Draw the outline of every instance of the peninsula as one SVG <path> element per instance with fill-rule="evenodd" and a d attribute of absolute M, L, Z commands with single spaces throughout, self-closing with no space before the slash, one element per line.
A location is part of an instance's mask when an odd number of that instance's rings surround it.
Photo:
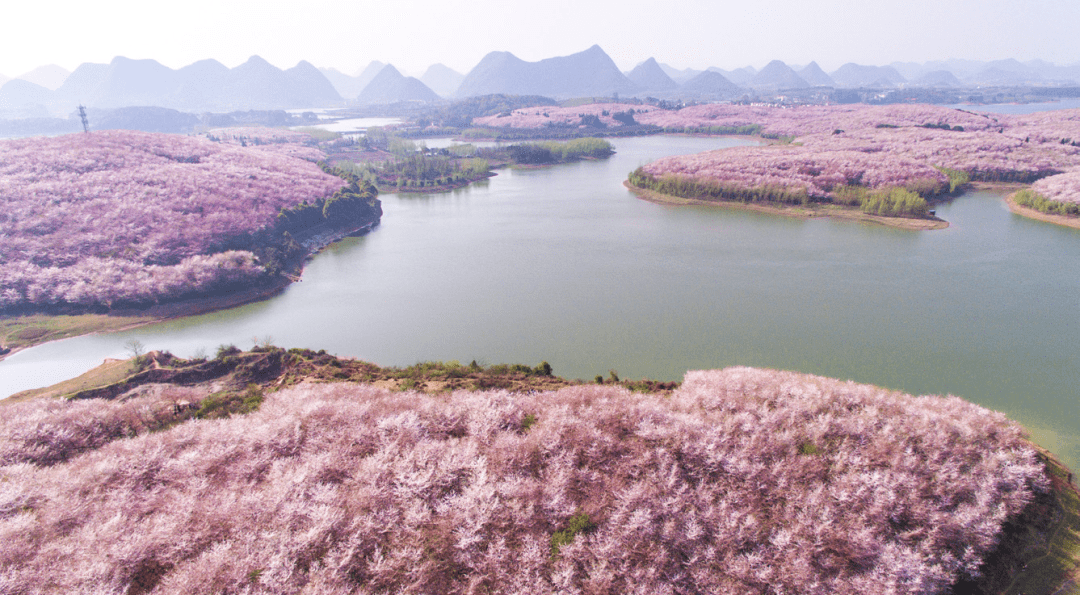
<path fill-rule="evenodd" d="M 241 590 L 270 584 L 276 592 L 315 583 L 337 592 L 368 588 L 462 592 L 479 583 L 497 592 L 524 587 L 543 592 L 579 589 L 605 593 L 671 588 L 694 593 L 784 591 L 846 593 L 998 592 L 1009 585 L 1050 593 L 1075 567 L 1076 492 L 1064 470 L 1003 416 L 953 397 L 916 396 L 810 375 L 740 367 L 688 373 L 682 383 L 663 385 L 599 379 L 597 385 L 560 380 L 546 366 L 485 366 L 430 362 L 403 369 L 387 369 L 314 351 L 261 346 L 247 353 L 224 345 L 213 359 L 181 360 L 157 351 L 127 363 L 130 371 L 100 388 L 82 388 L 67 401 L 43 396 L 0 405 L 0 474 L 8 488 L 0 496 L 0 563 L 15 582 L 63 592 L 91 584 L 121 592 Z"/>

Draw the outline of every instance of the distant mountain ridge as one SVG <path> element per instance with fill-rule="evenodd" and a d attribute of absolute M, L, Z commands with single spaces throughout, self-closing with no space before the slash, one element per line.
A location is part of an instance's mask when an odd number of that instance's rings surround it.
<path fill-rule="evenodd" d="M 843 87 L 867 87 L 898 86 L 908 81 L 895 69 L 890 66 L 869 66 L 847 63 L 842 66 L 830 75 L 837 85 Z"/>
<path fill-rule="evenodd" d="M 20 79 L 11 79 L 0 87 L 0 114 L 7 114 L 19 119 L 28 118 L 39 118 L 48 117 L 49 113 L 44 105 L 51 92 L 50 90 L 37 84 Z"/>
<path fill-rule="evenodd" d="M 371 61 L 364 69 L 351 76 L 331 68 L 321 68 L 320 70 L 331 83 L 342 98 L 349 100 L 355 99 L 364 89 L 387 65 L 380 61 Z"/>
<path fill-rule="evenodd" d="M 680 93 L 696 99 L 731 99 L 743 93 L 743 89 L 716 71 L 704 71 L 680 86 Z"/>
<path fill-rule="evenodd" d="M 627 74 L 627 78 L 644 92 L 661 93 L 666 93 L 675 89 L 679 86 L 663 69 L 654 58 L 651 57 L 637 66 Z"/>
<path fill-rule="evenodd" d="M 386 65 L 363 90 L 356 99 L 359 104 L 380 104 L 395 103 L 405 101 L 416 101 L 429 102 L 438 100 L 439 96 L 422 82 L 414 77 L 405 77 L 393 65 Z"/>
<path fill-rule="evenodd" d="M 541 95 L 559 98 L 596 96 L 610 96 L 616 94 L 633 94 L 641 90 L 617 68 L 614 62 L 597 44 L 587 50 L 567 56 L 549 58 L 535 62 L 526 62 L 507 52 L 492 52 L 486 55 L 466 76 L 457 91 L 455 97 L 468 97 L 493 94 L 529 95 Z"/>
<path fill-rule="evenodd" d="M 36 68 L 15 78 L 30 82 L 46 88 L 50 90 L 57 90 L 71 73 L 65 69 L 55 64 L 50 64 Z M 0 76 L 0 86 L 4 83 L 4 77 Z"/>
<path fill-rule="evenodd" d="M 289 70 L 281 70 L 256 55 L 232 70 L 214 60 L 205 60 L 174 70 L 151 59 L 136 60 L 118 56 L 108 64 L 84 63 L 64 78 L 63 83 L 54 91 L 48 90 L 43 94 L 35 88 L 31 94 L 24 85 L 9 89 L 14 80 L 6 82 L 0 89 L 0 93 L 9 103 L 0 106 L 0 112 L 37 106 L 57 115 L 66 115 L 79 104 L 102 109 L 132 106 L 151 106 L 196 111 L 229 111 L 237 109 L 278 109 L 328 106 L 341 103 L 342 99 L 325 75 L 308 62 L 302 61 Z M 21 95 L 22 105 L 13 105 L 9 102 Z"/>
<path fill-rule="evenodd" d="M 465 79 L 464 75 L 440 63 L 437 63 L 430 66 L 420 78 L 419 80 L 429 88 L 440 96 L 447 97 L 452 96 L 457 90 Z"/>
<path fill-rule="evenodd" d="M 780 60 L 773 60 L 749 80 L 747 85 L 756 89 L 768 89 L 772 90 L 805 88 L 813 86 L 802 78 L 790 67 Z"/>
<path fill-rule="evenodd" d="M 826 73 L 820 67 L 816 62 L 812 61 L 798 72 L 799 76 L 808 83 L 813 86 L 834 87 L 835 83 L 831 77 Z"/>
<path fill-rule="evenodd" d="M 669 77 L 679 84 L 685 83 L 702 72 L 704 71 L 688 68 L 680 70 L 664 63 L 659 63 L 659 65 Z"/>
<path fill-rule="evenodd" d="M 748 66 L 742 68 L 731 70 L 726 70 L 716 67 L 710 67 L 706 71 L 717 72 L 735 84 L 745 86 L 756 76 L 757 70 L 752 67 Z"/>
<path fill-rule="evenodd" d="M 789 90 L 810 89 L 811 94 L 828 93 L 827 89 L 883 89 L 909 87 L 959 90 L 981 86 L 1009 86 L 1080 87 L 1080 63 L 1061 66 L 1040 60 L 940 60 L 921 63 L 897 62 L 883 66 L 848 63 L 828 74 L 815 61 L 798 70 L 776 59 L 759 71 L 752 66 L 727 70 L 713 66 L 703 70 L 688 68 L 680 70 L 651 57 L 624 74 L 598 44 L 578 53 L 529 62 L 503 51 L 490 52 L 465 76 L 441 64 L 432 64 L 420 79 L 405 76 L 387 63 L 373 61 L 352 76 L 331 68 L 318 69 L 304 60 L 285 71 L 256 56 L 231 69 L 213 59 L 203 60 L 174 70 L 152 59 L 130 59 L 119 55 L 107 64 L 83 63 L 71 73 L 56 65 L 42 66 L 15 78 L 0 74 L 0 119 L 70 117 L 79 104 L 99 110 L 132 107 L 159 107 L 197 113 L 341 106 L 348 102 L 373 104 L 475 97 L 488 95 L 543 96 L 555 98 L 630 96 L 705 101 L 763 97 Z"/>

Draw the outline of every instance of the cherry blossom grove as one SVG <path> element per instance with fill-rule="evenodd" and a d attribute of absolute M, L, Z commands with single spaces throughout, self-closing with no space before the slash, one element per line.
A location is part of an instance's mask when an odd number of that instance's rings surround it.
<path fill-rule="evenodd" d="M 776 164 L 772 153 L 762 150 L 731 149 L 690 156 L 668 158 L 645 166 L 644 171 L 655 176 L 670 174 L 752 187 L 768 183 L 806 189 L 811 196 L 821 196 L 837 183 L 839 167 L 854 166 L 858 171 L 845 170 L 845 179 L 873 189 L 885 186 L 922 186 L 929 167 L 946 168 L 966 173 L 974 180 L 1026 182 L 1047 178 L 1039 187 L 1053 193 L 1056 201 L 1079 201 L 1070 177 L 1055 181 L 1057 175 L 1080 169 L 1080 145 L 1071 135 L 1080 136 L 1080 113 L 1073 109 L 1026 116 L 987 115 L 933 106 L 822 106 L 791 108 L 698 105 L 675 112 L 651 112 L 642 116 L 639 121 L 688 130 L 759 123 L 762 134 L 793 137 L 797 146 L 782 148 L 785 158 Z M 866 155 L 861 159 L 843 159 L 856 152 Z"/>
<path fill-rule="evenodd" d="M 836 133 L 810 134 L 798 137 L 798 144 L 791 146 L 722 149 L 697 155 L 670 157 L 646 165 L 643 170 L 655 176 L 670 174 L 754 186 L 769 183 L 806 189 L 811 196 L 824 196 L 839 184 L 857 184 L 871 188 L 891 186 L 923 186 L 921 181 L 931 179 L 946 180 L 934 167 L 948 168 L 968 173 L 976 180 L 1027 182 L 1080 167 L 1080 148 L 1059 143 L 1036 143 L 998 132 L 967 132 L 918 127 L 880 128 L 874 127 Z"/>
<path fill-rule="evenodd" d="M 1080 171 L 1071 171 L 1071 172 L 1055 176 L 1044 178 L 1036 182 L 1031 186 L 1031 190 L 1051 201 L 1066 203 L 1080 203 Z"/>
<path fill-rule="evenodd" d="M 229 252 L 236 242 L 273 223 L 279 210 L 330 196 L 345 185 L 343 180 L 320 170 L 314 163 L 277 153 L 190 137 L 119 130 L 0 142 L 0 308 L 32 304 L 142 302 L 208 290 L 220 285 L 255 278 L 261 273 L 251 252 Z"/>
<path fill-rule="evenodd" d="M 837 129 L 851 130 L 873 128 L 879 125 L 906 127 L 927 124 L 946 124 L 951 127 L 959 126 L 966 130 L 998 129 L 998 117 L 929 105 L 897 105 L 875 106 L 861 104 L 787 107 L 719 104 L 702 104 L 675 111 L 655 110 L 636 118 L 640 123 L 659 126 L 666 129 L 697 128 L 716 126 L 742 126 L 756 124 L 762 126 L 762 134 L 781 136 L 800 136 L 810 134 L 832 132 Z"/>
<path fill-rule="evenodd" d="M 634 119 L 640 121 L 639 115 L 660 110 L 654 106 L 616 103 L 597 103 L 571 107 L 544 106 L 516 109 L 509 113 L 489 116 L 473 119 L 473 125 L 491 127 L 530 128 L 540 128 L 546 126 L 579 126 L 582 116 L 594 116 L 606 126 L 615 127 L 624 126 L 624 122 L 615 119 L 611 115 L 621 113 L 633 113 Z"/>
<path fill-rule="evenodd" d="M 635 110 L 634 122 L 672 132 L 752 131 L 768 138 L 787 138 L 802 146 L 786 148 L 787 155 L 777 162 L 776 152 L 739 149 L 716 151 L 701 155 L 669 158 L 647 165 L 643 170 L 656 176 L 671 174 L 727 184 L 750 185 L 771 184 L 789 188 L 803 188 L 811 196 L 824 197 L 839 177 L 866 180 L 873 189 L 885 184 L 904 186 L 920 185 L 931 166 L 966 172 L 974 180 L 1021 182 L 1049 179 L 1037 187 L 1054 194 L 1045 198 L 1060 202 L 1080 202 L 1080 193 L 1069 177 L 1054 181 L 1053 176 L 1080 169 L 1080 110 L 1057 110 L 1024 115 L 984 114 L 932 105 L 846 105 L 786 107 L 755 105 L 704 104 L 673 111 L 629 104 L 598 104 L 568 108 L 537 107 L 519 109 L 507 116 L 493 116 L 475 120 L 476 125 L 536 129 L 544 126 L 580 124 L 582 114 L 606 114 L 599 121 L 614 129 L 626 124 L 611 118 L 610 114 Z M 807 173 L 822 170 L 821 179 Z M 865 168 L 853 174 L 850 167 Z"/>
<path fill-rule="evenodd" d="M 315 146 L 315 142 L 309 134 L 282 128 L 273 128 L 262 126 L 238 126 L 212 129 L 201 136 L 209 139 L 234 145 L 251 147 L 259 150 L 271 152 L 313 161 L 321 160 L 326 156 Z"/>
<path fill-rule="evenodd" d="M 645 165 L 644 171 L 654 176 L 673 175 L 700 179 L 721 180 L 748 188 L 770 185 L 804 189 L 810 197 L 825 198 L 836 187 L 855 184 L 873 188 L 904 186 L 919 181 L 926 181 L 931 186 L 939 189 L 948 185 L 948 178 L 935 168 L 912 159 L 894 156 L 881 152 L 866 152 L 855 150 L 819 150 L 809 147 L 764 146 L 723 149 L 693 155 L 669 157 Z"/>
<path fill-rule="evenodd" d="M 975 576 L 1006 524 L 1050 484 L 1021 428 L 992 412 L 954 397 L 910 396 L 880 388 L 801 374 L 733 367 L 724 371 L 691 372 L 673 395 L 634 394 L 613 386 L 577 386 L 544 393 L 465 392 L 435 397 L 413 392 L 396 393 L 366 385 L 307 383 L 269 394 L 257 412 L 226 419 L 169 424 L 170 398 L 192 399 L 191 390 L 100 403 L 41 401 L 11 405 L 0 420 L 0 592 L 101 592 L 174 592 L 435 593 L 942 593 L 959 578 Z"/>

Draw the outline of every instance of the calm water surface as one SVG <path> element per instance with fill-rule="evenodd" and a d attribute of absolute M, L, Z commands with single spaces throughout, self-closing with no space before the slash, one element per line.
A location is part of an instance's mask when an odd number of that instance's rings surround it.
<path fill-rule="evenodd" d="M 659 157 L 748 143 L 738 139 L 648 137 L 614 140 L 618 152 L 612 159 L 533 170 L 505 170 L 485 183 L 439 195 L 384 195 L 384 222 L 370 234 L 336 243 L 309 263 L 302 280 L 274 299 L 222 312 L 155 325 L 127 333 L 76 338 L 22 352 L 0 363 L 0 396 L 73 376 L 109 357 L 123 356 L 128 338 L 185 356 L 229 343 L 250 348 L 253 338 L 272 337 L 275 345 L 309 347 L 393 366 L 428 360 L 551 363 L 556 374 L 585 379 L 615 369 L 622 378 L 680 379 L 686 370 L 739 364 L 790 369 L 878 384 L 918 394 L 951 393 L 1004 412 L 1026 425 L 1038 441 L 1080 468 L 1080 286 L 1080 232 L 1013 216 L 995 193 L 971 192 L 937 209 L 953 226 L 941 231 L 911 232 L 846 221 L 790 219 L 722 208 L 661 206 L 637 199 L 621 185 L 629 170 Z"/>
<path fill-rule="evenodd" d="M 1080 108 L 1080 99 L 1062 99 L 1056 101 L 1019 104 L 959 104 L 942 106 L 971 111 L 1009 114 L 1014 115 L 1025 115 L 1038 112 Z"/>

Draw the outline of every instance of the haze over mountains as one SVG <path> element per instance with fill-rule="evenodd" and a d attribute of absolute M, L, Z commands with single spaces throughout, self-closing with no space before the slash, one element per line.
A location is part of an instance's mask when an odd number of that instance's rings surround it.
<path fill-rule="evenodd" d="M 525 62 L 508 52 L 491 52 L 481 60 L 479 64 L 470 71 L 456 92 L 457 96 L 465 97 L 491 94 L 544 95 L 555 97 L 611 96 L 617 94 L 633 94 L 640 89 L 620 71 L 612 60 L 597 44 L 585 51 L 562 57 L 550 58 L 536 62 Z"/>
<path fill-rule="evenodd" d="M 1042 61 L 1001 60 L 988 62 L 956 60 L 874 66 L 849 63 L 828 74 L 814 62 L 800 68 L 775 59 L 759 71 L 751 66 L 732 70 L 711 67 L 705 70 L 677 69 L 650 58 L 624 74 L 600 47 L 595 45 L 579 53 L 529 62 L 503 51 L 490 52 L 466 75 L 435 63 L 419 78 L 404 76 L 395 66 L 375 61 L 352 76 L 327 68 L 319 69 L 305 61 L 283 71 L 255 55 L 231 70 L 215 60 L 205 60 L 174 70 L 153 60 L 116 57 L 108 64 L 84 63 L 70 73 L 55 65 L 43 66 L 13 79 L 0 74 L 0 118 L 67 117 L 79 105 L 102 109 L 132 106 L 153 106 L 193 112 L 329 107 L 351 104 L 389 104 L 401 102 L 428 102 L 492 94 L 539 95 L 553 98 L 631 96 L 705 101 L 724 100 L 802 90 L 848 88 L 959 88 L 981 86 L 1080 86 L 1080 65 L 1058 66 Z"/>

